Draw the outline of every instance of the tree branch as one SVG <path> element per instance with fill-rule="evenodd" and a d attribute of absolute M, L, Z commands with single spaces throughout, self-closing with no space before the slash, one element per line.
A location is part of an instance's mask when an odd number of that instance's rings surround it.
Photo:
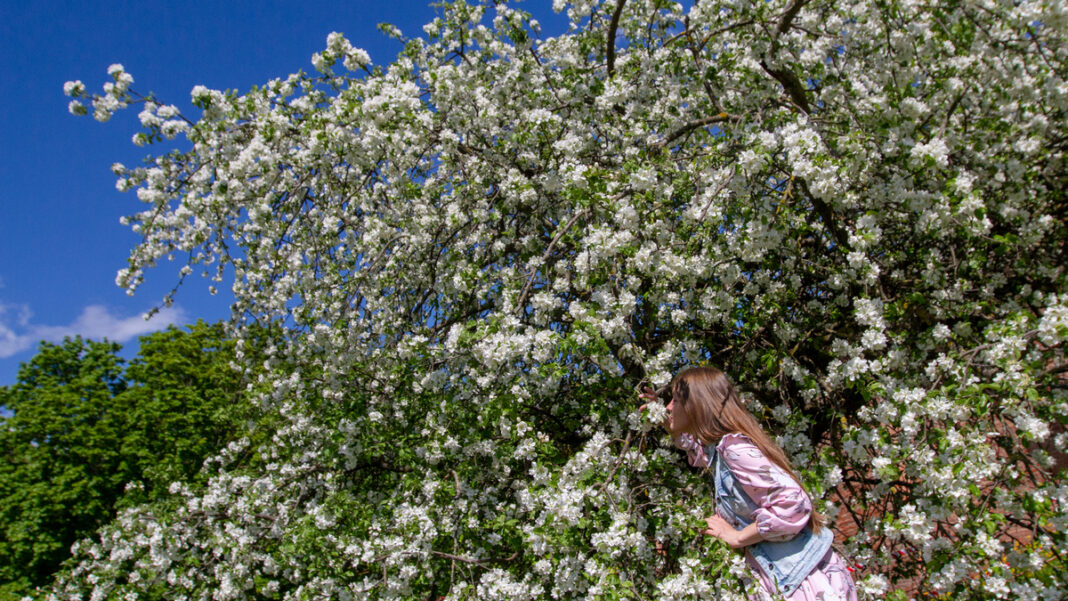
<path fill-rule="evenodd" d="M 765 60 L 761 60 L 760 65 L 765 71 L 782 85 L 793 103 L 807 115 L 810 111 L 803 85 L 797 75 L 789 69 L 785 68 L 773 68 L 769 66 Z"/>
<path fill-rule="evenodd" d="M 494 563 L 500 563 L 514 561 L 520 553 L 517 551 L 507 558 L 493 558 L 482 560 L 452 554 L 434 550 L 430 550 L 431 554 L 451 560 L 474 565 L 484 565 Z"/>
<path fill-rule="evenodd" d="M 613 75 L 615 58 L 616 54 L 615 49 L 615 39 L 621 14 L 626 0 L 618 0 L 614 11 L 610 20 L 606 35 L 606 61 L 607 73 L 610 78 Z"/>
<path fill-rule="evenodd" d="M 773 37 L 773 51 L 777 50 L 778 38 L 789 29 L 800 10 L 811 0 L 793 0 L 783 14 L 777 27 Z"/>
<path fill-rule="evenodd" d="M 808 187 L 806 181 L 800 178 L 796 179 L 820 216 L 824 223 L 831 232 L 838 245 L 847 250 L 850 248 L 848 237 L 837 220 L 831 208 L 821 199 L 812 194 Z"/>
<path fill-rule="evenodd" d="M 723 112 L 716 115 L 699 119 L 686 124 L 680 127 L 663 139 L 653 145 L 655 148 L 662 149 L 666 147 L 679 138 L 697 129 L 716 123 L 730 121 L 738 118 L 734 116 Z"/>
<path fill-rule="evenodd" d="M 785 68 L 770 67 L 767 60 L 761 60 L 760 64 L 762 68 L 782 85 L 794 104 L 798 106 L 806 115 L 811 113 L 805 94 L 805 90 L 798 77 L 792 70 Z M 791 26 L 798 13 L 811 0 L 792 0 L 783 14 L 773 35 L 772 42 L 769 52 L 770 57 L 773 61 L 778 52 L 779 46 L 779 39 Z"/>

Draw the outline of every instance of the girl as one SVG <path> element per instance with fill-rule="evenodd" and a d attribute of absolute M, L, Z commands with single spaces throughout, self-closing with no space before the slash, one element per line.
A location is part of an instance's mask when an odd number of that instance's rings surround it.
<path fill-rule="evenodd" d="M 842 560 L 831 548 L 833 536 L 816 511 L 782 449 L 768 436 L 741 403 L 732 385 L 721 371 L 707 367 L 696 367 L 680 372 L 672 381 L 664 426 L 672 435 L 676 445 L 686 451 L 691 465 L 711 469 L 717 513 L 705 519 L 708 527 L 702 533 L 722 540 L 733 548 L 745 550 L 747 564 L 760 580 L 765 600 L 776 594 L 790 601 L 856 601 L 857 597 L 853 581 Z M 656 401 L 656 393 L 646 387 L 640 395 L 645 401 Z"/>

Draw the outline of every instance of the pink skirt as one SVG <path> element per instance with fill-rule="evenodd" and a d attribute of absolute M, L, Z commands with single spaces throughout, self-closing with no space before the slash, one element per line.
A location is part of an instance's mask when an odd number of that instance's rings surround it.
<path fill-rule="evenodd" d="M 851 575 L 842 559 L 831 548 L 821 561 L 786 601 L 857 601 L 857 592 Z M 761 601 L 771 601 L 777 589 L 774 585 L 747 551 L 746 560 L 752 572 L 756 574 L 762 586 Z"/>

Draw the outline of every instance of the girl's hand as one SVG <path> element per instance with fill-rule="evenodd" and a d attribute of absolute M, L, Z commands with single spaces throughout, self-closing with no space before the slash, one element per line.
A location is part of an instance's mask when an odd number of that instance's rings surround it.
<path fill-rule="evenodd" d="M 656 391 L 646 385 L 639 394 L 639 398 L 645 401 L 639 408 L 639 413 L 645 410 L 649 403 L 658 402 L 658 397 Z M 665 418 L 661 425 L 670 432 L 670 426 L 668 418 Z"/>
<path fill-rule="evenodd" d="M 639 412 L 644 410 L 650 402 L 656 402 L 658 398 L 655 391 L 651 388 L 647 386 L 644 386 L 639 394 L 639 398 L 645 401 L 639 408 Z"/>
<path fill-rule="evenodd" d="M 735 549 L 741 549 L 749 545 L 755 544 L 765 540 L 755 521 L 741 530 L 737 530 L 719 514 L 706 518 L 708 528 L 702 531 L 702 534 L 719 538 Z"/>
<path fill-rule="evenodd" d="M 739 531 L 732 526 L 723 518 L 717 514 L 706 518 L 707 528 L 701 531 L 702 534 L 715 537 L 725 542 L 733 548 L 740 548 L 738 537 Z"/>

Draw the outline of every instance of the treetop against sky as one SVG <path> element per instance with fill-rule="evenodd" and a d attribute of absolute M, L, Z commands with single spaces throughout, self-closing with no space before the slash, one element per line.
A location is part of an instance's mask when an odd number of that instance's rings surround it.
<path fill-rule="evenodd" d="M 5 235 L 0 238 L 0 384 L 13 384 L 19 362 L 29 360 L 39 339 L 57 340 L 74 334 L 134 344 L 136 336 L 172 324 L 227 317 L 230 297 L 227 285 L 216 298 L 208 294 L 206 281 L 186 286 L 174 305 L 146 324 L 142 318 L 171 287 L 176 268 L 162 267 L 159 279 L 153 278 L 139 295 L 130 298 L 114 284 L 115 274 L 139 238 L 118 222 L 120 217 L 135 210 L 137 199 L 117 193 L 109 166 L 117 161 L 136 165 L 146 152 L 130 144 L 135 122 L 102 127 L 89 121 L 71 121 L 61 89 L 64 81 L 88 77 L 119 61 L 137 74 L 145 91 L 151 90 L 186 110 L 191 107 L 189 92 L 197 85 L 240 90 L 299 69 L 312 70 L 311 58 L 331 31 L 344 31 L 380 63 L 388 63 L 402 47 L 376 30 L 378 23 L 389 22 L 408 32 L 416 32 L 437 13 L 427 2 L 248 2 L 240 0 L 213 5 L 207 19 L 203 2 L 138 3 L 107 1 L 85 6 L 53 1 L 5 4 L 0 11 L 0 71 L 23 92 L 0 99 L 0 131 L 23 143 L 0 148 L 0 199 L 5 211 Z"/>

